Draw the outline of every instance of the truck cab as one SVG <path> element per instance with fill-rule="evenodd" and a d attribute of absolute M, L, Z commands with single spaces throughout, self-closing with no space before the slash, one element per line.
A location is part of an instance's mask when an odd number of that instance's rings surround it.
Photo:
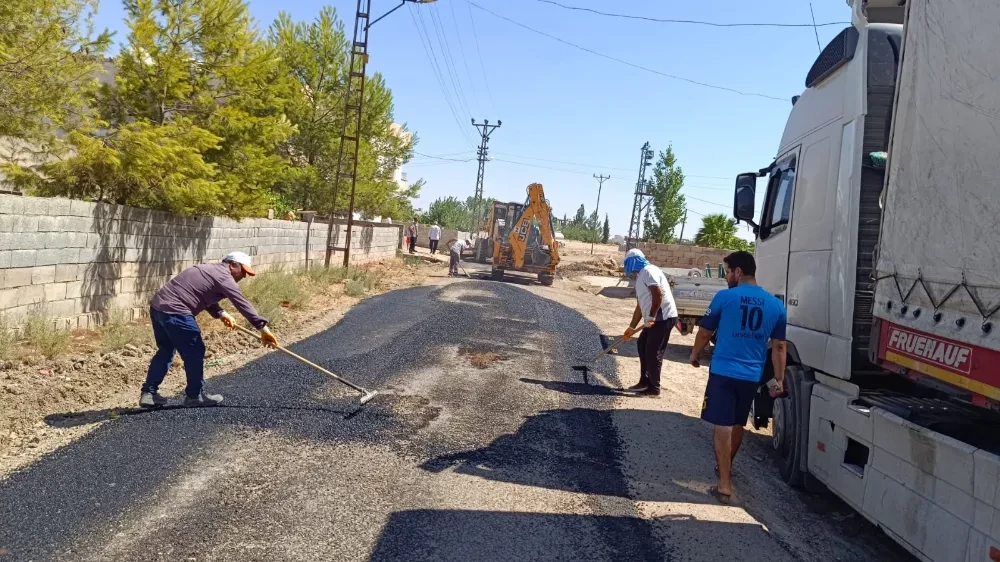
<path fill-rule="evenodd" d="M 786 397 L 774 401 L 760 395 L 754 404 L 754 425 L 770 424 L 781 477 L 790 485 L 831 491 L 917 557 L 933 561 L 972 560 L 1000 562 L 1000 420 L 994 411 L 957 398 L 954 389 L 917 379 L 915 370 L 889 364 L 884 357 L 887 304 L 876 304 L 890 282 L 878 276 L 880 237 L 893 222 L 883 225 L 884 207 L 901 214 L 884 195 L 898 163 L 922 157 L 892 143 L 900 83 L 923 99 L 946 96 L 956 84 L 980 90 L 997 86 L 975 63 L 994 59 L 988 41 L 980 48 L 963 29 L 993 29 L 1000 20 L 1000 6 L 991 0 L 947 5 L 928 0 L 849 0 L 853 22 L 824 47 L 806 74 L 803 93 L 791 99 L 792 107 L 774 160 L 736 178 L 733 216 L 755 228 L 758 284 L 786 303 L 788 364 L 785 374 Z M 903 48 L 927 49 L 929 35 L 948 57 L 947 71 L 930 89 L 926 75 L 942 65 L 913 74 L 901 72 L 909 62 Z M 954 173 L 951 186 L 939 180 L 924 189 L 960 193 L 974 188 L 963 185 L 958 145 L 937 147 L 939 167 Z M 920 282 L 919 268 L 916 281 L 909 280 L 893 298 L 893 321 L 904 322 L 906 289 Z M 992 93 L 981 100 L 987 129 L 1000 107 Z M 983 231 L 984 240 L 969 237 L 973 255 L 995 248 L 996 240 Z M 959 139 L 978 146 L 972 128 L 958 123 L 951 128 L 966 136 Z M 918 36 L 910 22 L 916 12 L 923 39 L 913 47 L 909 41 Z M 986 215 L 998 204 L 995 191 L 989 201 L 978 199 Z M 917 225 L 923 216 L 909 206 L 907 219 Z M 992 173 L 1000 160 L 979 157 Z M 920 122 L 911 110 L 900 123 Z M 935 306 L 920 321 L 939 317 Z M 761 208 L 756 208 L 757 191 L 763 191 Z"/>

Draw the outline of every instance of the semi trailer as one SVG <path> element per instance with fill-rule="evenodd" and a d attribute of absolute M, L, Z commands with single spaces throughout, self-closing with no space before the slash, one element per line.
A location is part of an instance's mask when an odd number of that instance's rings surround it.
<path fill-rule="evenodd" d="M 848 0 L 853 21 L 821 51 L 805 78 L 805 91 L 795 97 L 775 159 L 758 171 L 737 176 L 733 216 L 754 226 L 758 283 L 784 301 L 787 311 L 788 366 L 784 377 L 787 396 L 774 400 L 759 394 L 752 417 L 756 426 L 770 425 L 779 473 L 788 484 L 831 491 L 921 560 L 933 561 L 1000 561 L 1000 265 L 1000 58 L 992 44 L 1000 29 L 1000 1 Z M 759 218 L 755 212 L 759 181 L 764 195 Z"/>

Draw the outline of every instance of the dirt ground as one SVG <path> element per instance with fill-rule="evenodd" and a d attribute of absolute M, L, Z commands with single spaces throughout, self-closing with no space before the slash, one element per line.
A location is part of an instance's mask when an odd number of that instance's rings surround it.
<path fill-rule="evenodd" d="M 121 351 L 102 353 L 97 348 L 98 333 L 91 331 L 76 332 L 72 335 L 71 352 L 52 361 L 33 355 L 0 364 L 0 478 L 95 428 L 96 424 L 72 428 L 62 428 L 46 423 L 46 417 L 85 411 L 104 411 L 113 417 L 116 408 L 134 408 L 153 351 L 151 329 L 145 320 L 135 342 Z M 344 294 L 344 285 L 334 285 L 312 296 L 307 310 L 285 310 L 284 325 L 290 327 L 277 333 L 281 344 L 290 344 L 328 328 L 340 320 L 346 311 L 363 299 Z M 202 326 L 207 349 L 205 379 L 227 373 L 267 352 L 259 343 L 242 334 L 231 332 L 205 313 L 197 318 Z M 399 259 L 367 266 L 378 272 L 379 282 L 366 297 L 403 287 L 418 285 L 429 279 L 446 278 L 444 266 L 435 261 Z M 160 391 L 167 396 L 180 395 L 185 383 L 182 362 L 178 356 Z"/>

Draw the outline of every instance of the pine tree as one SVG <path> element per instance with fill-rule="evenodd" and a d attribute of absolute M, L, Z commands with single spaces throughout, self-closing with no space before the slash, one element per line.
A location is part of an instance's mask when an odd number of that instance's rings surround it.
<path fill-rule="evenodd" d="M 674 241 L 674 231 L 683 218 L 686 206 L 684 195 L 680 193 L 684 183 L 684 175 L 682 169 L 678 166 L 676 157 L 670 145 L 666 151 L 660 153 L 660 157 L 654 168 L 652 177 L 647 182 L 647 191 L 652 193 L 652 203 L 653 215 L 650 219 L 645 221 L 643 232 L 647 239 L 663 243 L 669 243 Z"/>
<path fill-rule="evenodd" d="M 602 235 L 601 242 L 607 244 L 610 236 L 609 221 L 607 213 L 603 225 Z"/>
<path fill-rule="evenodd" d="M 86 116 L 83 110 L 90 94 L 97 89 L 101 57 L 111 41 L 111 32 L 94 33 L 90 20 L 97 3 L 93 0 L 3 0 L 0 4 L 0 130 L 0 136 L 43 142 L 58 128 L 70 129 Z"/>

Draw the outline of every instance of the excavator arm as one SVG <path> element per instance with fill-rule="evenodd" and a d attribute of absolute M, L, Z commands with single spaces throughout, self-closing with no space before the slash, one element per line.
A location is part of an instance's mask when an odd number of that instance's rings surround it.
<path fill-rule="evenodd" d="M 540 224 L 541 241 L 549 247 L 552 259 L 550 264 L 555 265 L 559 262 L 558 249 L 554 235 L 551 219 L 551 209 L 544 196 L 543 185 L 535 183 L 527 187 L 528 197 L 524 209 L 511 230 L 509 236 L 514 267 L 519 268 L 523 267 L 525 255 L 534 219 Z"/>

